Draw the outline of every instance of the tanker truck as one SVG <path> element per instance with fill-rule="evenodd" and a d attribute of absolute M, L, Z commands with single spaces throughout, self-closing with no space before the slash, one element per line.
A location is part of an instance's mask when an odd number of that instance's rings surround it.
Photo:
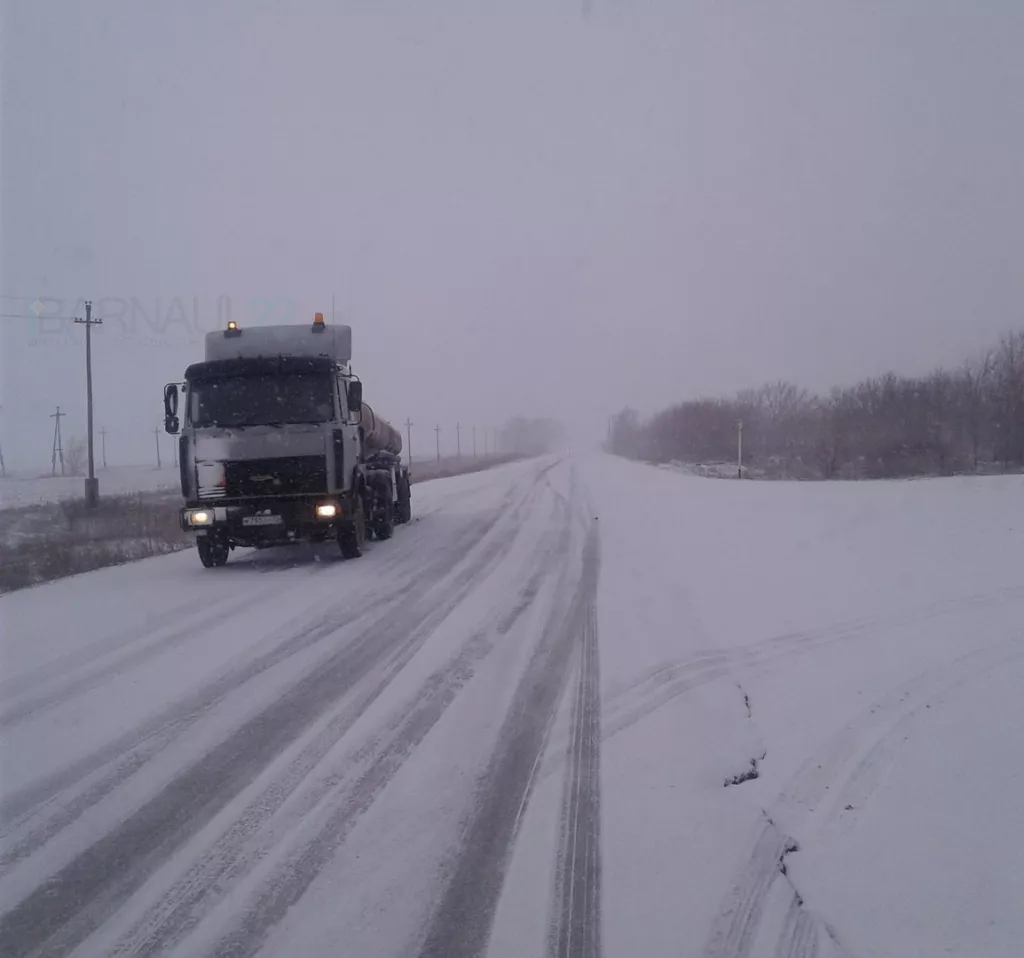
<path fill-rule="evenodd" d="M 395 526 L 411 519 L 410 474 L 402 459 L 402 434 L 363 401 L 362 384 L 351 368 L 351 327 L 324 323 L 323 314 L 316 312 L 312 324 L 242 328 L 234 321 L 205 337 L 205 360 L 188 366 L 182 383 L 168 383 L 164 389 L 165 431 L 178 436 L 181 492 L 185 503 L 179 514 L 182 529 L 195 534 L 199 559 L 206 568 L 222 566 L 236 546 L 259 548 L 297 542 L 336 540 L 344 558 L 361 557 L 367 538 L 390 539 Z"/>

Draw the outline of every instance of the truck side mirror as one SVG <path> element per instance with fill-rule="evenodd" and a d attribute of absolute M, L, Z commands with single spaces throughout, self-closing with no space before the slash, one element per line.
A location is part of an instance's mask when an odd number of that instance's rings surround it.
<path fill-rule="evenodd" d="M 172 383 L 165 386 L 164 391 L 165 431 L 170 434 L 176 434 L 179 430 L 179 420 L 177 416 L 178 400 L 178 388 L 177 384 Z"/>
<path fill-rule="evenodd" d="M 357 380 L 353 380 L 348 385 L 348 402 L 350 413 L 360 412 L 362 408 L 362 386 L 361 382 Z"/>
<path fill-rule="evenodd" d="M 176 383 L 168 383 L 164 389 L 164 400 L 165 416 L 171 417 L 177 415 L 178 401 L 178 387 Z"/>

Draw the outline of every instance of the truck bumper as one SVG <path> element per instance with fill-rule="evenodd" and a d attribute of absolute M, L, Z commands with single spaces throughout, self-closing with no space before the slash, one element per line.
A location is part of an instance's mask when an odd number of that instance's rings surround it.
<path fill-rule="evenodd" d="M 348 496 L 326 494 L 313 497 L 293 497 L 257 500 L 198 502 L 191 502 L 179 512 L 179 521 L 182 529 L 206 537 L 215 537 L 235 545 L 258 547 L 291 542 L 334 538 L 350 514 Z"/>

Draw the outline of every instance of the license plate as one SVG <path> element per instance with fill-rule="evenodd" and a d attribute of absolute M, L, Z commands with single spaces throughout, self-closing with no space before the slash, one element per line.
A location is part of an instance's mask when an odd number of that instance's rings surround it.
<path fill-rule="evenodd" d="M 280 525 L 283 521 L 281 515 L 259 515 L 255 516 L 247 516 L 242 518 L 242 524 L 246 526 Z"/>

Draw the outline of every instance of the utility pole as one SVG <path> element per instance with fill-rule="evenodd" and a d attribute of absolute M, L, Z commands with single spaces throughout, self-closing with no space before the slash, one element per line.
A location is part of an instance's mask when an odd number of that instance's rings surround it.
<path fill-rule="evenodd" d="M 411 430 L 411 429 L 414 424 L 408 416 L 405 424 L 407 432 L 407 455 L 408 461 L 411 467 L 412 461 Z"/>
<path fill-rule="evenodd" d="M 485 459 L 489 454 L 489 427 L 485 425 L 484 430 L 484 451 Z"/>
<path fill-rule="evenodd" d="M 91 355 L 91 327 L 102 323 L 102 319 L 92 317 L 92 304 L 90 300 L 85 302 L 86 315 L 84 319 L 77 317 L 73 320 L 77 324 L 84 324 L 86 328 L 86 367 L 87 389 L 87 434 L 88 456 L 88 476 L 85 481 L 85 501 L 87 508 L 95 508 L 98 501 L 98 480 L 95 475 L 94 462 L 93 431 L 93 405 Z"/>
<path fill-rule="evenodd" d="M 52 451 L 52 475 L 56 476 L 56 468 L 59 457 L 62 477 L 65 474 L 60 421 L 61 418 L 68 414 L 62 413 L 58 404 L 55 413 L 50 415 L 50 418 L 55 418 L 55 426 Z"/>
<path fill-rule="evenodd" d="M 743 475 L 742 471 L 743 467 L 743 421 L 741 418 L 738 422 L 738 478 L 742 479 Z"/>
<path fill-rule="evenodd" d="M 160 431 L 159 427 L 154 427 L 154 433 L 156 446 L 157 460 L 157 470 L 162 469 L 160 449 Z"/>
<path fill-rule="evenodd" d="M 107 468 L 107 463 L 105 442 L 108 431 L 105 426 L 99 430 L 101 437 L 102 461 L 102 467 L 105 471 Z"/>
<path fill-rule="evenodd" d="M 457 458 L 461 459 L 461 428 L 460 423 L 457 422 L 456 426 L 457 444 Z"/>
<path fill-rule="evenodd" d="M 436 454 L 437 462 L 440 463 L 441 456 L 440 453 L 440 438 L 441 428 L 438 423 L 435 428 L 436 440 Z"/>
<path fill-rule="evenodd" d="M 473 457 L 476 458 L 477 456 L 476 425 L 473 425 L 472 430 L 473 453 Z"/>
<path fill-rule="evenodd" d="M 2 449 L 2 445 L 0 445 L 0 477 L 6 478 L 6 472 L 5 465 L 3 457 Z M 0 410 L 4 409 L 0 405 Z"/>

